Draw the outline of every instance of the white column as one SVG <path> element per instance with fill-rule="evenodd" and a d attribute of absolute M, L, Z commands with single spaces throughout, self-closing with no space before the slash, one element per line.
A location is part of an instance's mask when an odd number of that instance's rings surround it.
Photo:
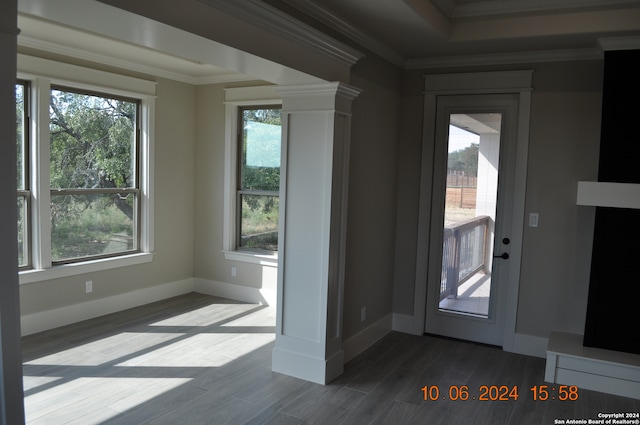
<path fill-rule="evenodd" d="M 482 133 L 479 138 L 479 150 L 477 180 L 476 209 L 476 215 L 486 215 L 495 220 L 497 201 L 498 180 L 500 137 L 500 133 Z"/>
<path fill-rule="evenodd" d="M 496 210 L 497 205 L 500 140 L 501 137 L 499 132 L 491 132 L 489 133 L 481 133 L 479 139 L 479 150 L 477 180 L 476 205 L 476 216 L 485 215 L 490 217 L 487 240 L 485 248 L 485 272 L 489 272 L 492 270 L 493 256 L 492 246 L 494 246 Z"/>
<path fill-rule="evenodd" d="M 0 236 L 0 425 L 16 425 L 24 423 L 24 417 L 21 354 L 20 347 L 20 329 L 17 240 L 16 155 L 15 89 L 16 75 L 17 9 L 17 0 L 0 2 L 0 60 L 3 64 L 0 68 L 0 162 Z"/>
<path fill-rule="evenodd" d="M 351 103 L 359 91 L 336 82 L 316 85 L 278 87 L 278 92 L 283 100 L 283 149 L 280 210 L 280 242 L 278 280 L 278 304 L 275 348 L 273 352 L 273 371 L 323 384 L 327 383 L 342 373 L 344 362 L 342 346 L 342 315 L 350 133 Z"/>

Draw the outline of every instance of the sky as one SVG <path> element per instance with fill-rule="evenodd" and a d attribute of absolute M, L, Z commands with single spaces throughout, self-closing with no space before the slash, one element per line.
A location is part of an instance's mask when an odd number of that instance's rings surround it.
<path fill-rule="evenodd" d="M 463 149 L 469 146 L 473 143 L 479 143 L 479 136 L 454 126 L 449 126 L 449 138 L 448 153 Z"/>

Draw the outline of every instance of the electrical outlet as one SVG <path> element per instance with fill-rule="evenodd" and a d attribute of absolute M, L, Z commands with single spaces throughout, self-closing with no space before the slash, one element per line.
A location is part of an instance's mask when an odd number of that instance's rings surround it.
<path fill-rule="evenodd" d="M 366 307 L 362 307 L 361 310 L 361 322 L 364 322 L 366 319 Z"/>
<path fill-rule="evenodd" d="M 92 293 L 93 291 L 93 282 L 91 281 L 86 281 L 85 284 L 85 292 L 88 293 Z"/>
<path fill-rule="evenodd" d="M 231 267 L 231 275 L 232 277 L 236 277 L 237 275 L 237 271 L 236 267 Z"/>

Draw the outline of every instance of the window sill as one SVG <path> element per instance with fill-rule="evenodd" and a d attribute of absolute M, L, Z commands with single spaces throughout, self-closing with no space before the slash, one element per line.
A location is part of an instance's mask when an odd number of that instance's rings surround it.
<path fill-rule="evenodd" d="M 20 284 L 32 283 L 94 272 L 135 265 L 152 262 L 153 258 L 153 253 L 137 253 L 124 256 L 111 258 L 94 260 L 84 262 L 54 266 L 48 269 L 36 269 L 21 271 L 19 274 L 19 280 Z"/>
<path fill-rule="evenodd" d="M 223 252 L 226 260 L 229 260 L 257 264 L 270 267 L 278 267 L 278 254 L 262 254 L 245 251 L 230 251 L 224 250 Z"/>

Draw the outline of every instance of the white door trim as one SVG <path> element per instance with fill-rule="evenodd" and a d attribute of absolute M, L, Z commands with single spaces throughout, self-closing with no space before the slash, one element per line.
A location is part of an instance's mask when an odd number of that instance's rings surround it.
<path fill-rule="evenodd" d="M 510 251 L 511 266 L 507 277 L 508 285 L 505 308 L 505 321 L 503 347 L 504 351 L 513 351 L 515 344 L 516 325 L 522 246 L 521 240 L 524 228 L 525 202 L 532 81 L 533 70 L 471 73 L 425 75 L 425 86 L 422 155 L 422 170 L 432 170 L 434 161 L 436 102 L 437 95 L 514 93 L 519 94 L 513 210 L 513 216 L 510 233 L 513 244 Z M 403 331 L 422 335 L 425 326 L 426 302 L 430 232 L 430 217 L 433 180 L 432 172 L 421 172 L 420 195 L 416 253 L 417 257 L 414 293 L 414 310 L 410 324 L 405 320 L 406 327 Z"/>

